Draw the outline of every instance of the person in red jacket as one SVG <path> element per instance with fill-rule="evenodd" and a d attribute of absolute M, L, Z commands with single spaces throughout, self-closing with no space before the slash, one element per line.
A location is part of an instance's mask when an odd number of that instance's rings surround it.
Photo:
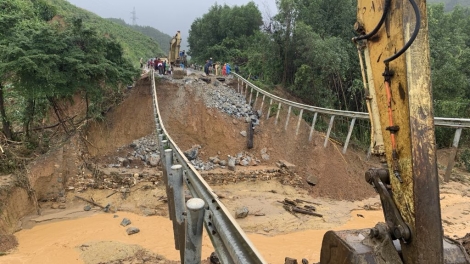
<path fill-rule="evenodd" d="M 222 75 L 225 76 L 226 76 L 226 64 L 225 62 L 222 68 Z"/>

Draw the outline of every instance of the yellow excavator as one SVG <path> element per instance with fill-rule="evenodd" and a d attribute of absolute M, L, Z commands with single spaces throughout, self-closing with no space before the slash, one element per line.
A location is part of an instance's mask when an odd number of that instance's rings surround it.
<path fill-rule="evenodd" d="M 182 40 L 180 31 L 177 31 L 177 32 L 170 42 L 169 61 L 171 65 L 175 67 L 175 66 L 178 67 L 182 64 L 186 65 L 186 54 L 181 54 L 180 51 L 181 40 Z"/>
<path fill-rule="evenodd" d="M 372 128 L 372 153 L 383 156 L 383 166 L 379 168 L 371 168 L 365 174 L 365 179 L 380 195 L 385 221 L 369 229 L 336 231 L 328 231 L 323 238 L 320 260 L 321 264 L 364 263 L 416 263 L 421 264 L 444 263 L 470 263 L 469 257 L 458 242 L 444 237 L 441 216 L 432 102 L 430 70 L 430 59 L 426 0 L 358 0 L 356 29 L 358 36 L 352 39 L 357 44 L 362 73 L 365 85 Z"/>

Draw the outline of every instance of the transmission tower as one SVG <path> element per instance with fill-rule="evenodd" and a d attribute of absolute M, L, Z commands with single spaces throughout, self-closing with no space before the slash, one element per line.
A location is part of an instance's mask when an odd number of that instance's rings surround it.
<path fill-rule="evenodd" d="M 136 15 L 135 7 L 134 6 L 132 13 L 131 11 L 132 17 L 131 16 L 132 22 L 133 23 L 131 24 L 136 25 L 136 20 L 138 19 Z"/>

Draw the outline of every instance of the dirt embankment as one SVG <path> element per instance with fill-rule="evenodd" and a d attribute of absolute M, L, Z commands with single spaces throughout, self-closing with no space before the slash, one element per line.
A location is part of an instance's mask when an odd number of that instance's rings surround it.
<path fill-rule="evenodd" d="M 87 130 L 86 136 L 87 140 L 88 153 L 94 157 L 103 156 L 114 151 L 119 147 L 129 144 L 134 140 L 148 135 L 155 131 L 155 123 L 153 113 L 153 104 L 150 87 L 150 82 L 148 78 L 144 78 L 139 81 L 128 93 L 124 101 L 106 114 L 106 120 L 99 122 L 92 122 Z"/>
<path fill-rule="evenodd" d="M 0 235 L 9 234 L 20 229 L 21 224 L 18 220 L 28 214 L 42 210 L 41 204 L 34 203 L 34 199 L 40 202 L 53 201 L 66 201 L 67 193 L 73 191 L 73 186 L 79 178 L 88 173 L 85 162 L 112 152 L 117 148 L 127 144 L 140 137 L 151 134 L 154 130 L 153 105 L 150 93 L 150 84 L 148 78 L 139 81 L 134 88 L 125 92 L 125 100 L 106 115 L 106 120 L 102 122 L 91 122 L 85 129 L 85 133 L 77 133 L 65 143 L 53 147 L 48 153 L 37 158 L 28 165 L 25 175 L 6 175 L 0 176 Z M 64 112 L 70 116 L 83 116 L 86 109 L 83 98 L 75 95 L 74 99 L 75 103 L 67 103 L 62 105 Z M 56 123 L 56 117 L 52 115 L 47 122 Z M 29 184 L 25 181 L 29 178 Z"/>
<path fill-rule="evenodd" d="M 295 129 L 299 118 L 292 113 L 286 130 L 287 111 L 283 110 L 276 125 L 275 115 L 265 119 L 269 104 L 265 102 L 260 125 L 255 129 L 253 149 L 248 150 L 246 138 L 240 135 L 240 131 L 247 130 L 247 123 L 242 119 L 236 119 L 220 112 L 215 109 L 208 109 L 204 103 L 203 97 L 207 89 L 211 89 L 212 85 L 206 85 L 180 82 L 176 83 L 161 79 L 157 84 L 157 91 L 160 111 L 162 116 L 163 122 L 171 136 L 183 150 L 197 144 L 202 146 L 200 153 L 202 159 L 206 159 L 211 156 L 215 156 L 220 152 L 220 157 L 225 158 L 229 155 L 234 155 L 242 151 L 247 151 L 259 157 L 262 149 L 267 148 L 270 159 L 261 164 L 274 166 L 278 160 L 285 160 L 296 165 L 297 174 L 304 180 L 304 186 L 312 196 L 346 200 L 358 200 L 370 197 L 375 195 L 373 188 L 364 181 L 364 171 L 374 165 L 364 160 L 365 155 L 357 153 L 350 149 L 346 155 L 341 154 L 341 148 L 331 141 L 325 149 L 323 146 L 325 138 L 323 133 L 315 132 L 312 141 L 308 141 L 310 130 L 309 124 L 302 120 L 298 136 Z M 315 187 L 309 186 L 304 179 L 311 175 L 316 177 L 318 182 Z M 256 104 L 260 107 L 260 98 Z M 235 81 L 232 85 L 236 85 Z"/>

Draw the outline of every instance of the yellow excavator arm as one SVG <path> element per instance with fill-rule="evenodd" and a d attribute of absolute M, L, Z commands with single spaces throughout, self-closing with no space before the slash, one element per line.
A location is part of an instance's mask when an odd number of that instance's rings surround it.
<path fill-rule="evenodd" d="M 385 155 L 385 166 L 381 168 L 372 168 L 365 173 L 365 179 L 379 192 L 386 223 L 380 223 L 371 229 L 363 230 L 329 231 L 324 236 L 321 255 L 321 263 L 454 263 L 468 263 L 468 257 L 462 249 L 448 240 L 444 240 L 442 230 L 436 155 L 430 73 L 430 58 L 426 8 L 426 0 L 358 0 L 356 30 L 359 35 L 352 40 L 358 45 L 359 53 L 368 96 L 368 109 L 370 113 L 373 133 L 372 152 Z"/>
<path fill-rule="evenodd" d="M 170 42 L 170 49 L 168 58 L 170 63 L 170 64 L 174 66 L 179 64 L 180 62 L 180 57 L 179 57 L 181 41 L 181 36 L 180 31 L 177 31 L 177 32 Z"/>

